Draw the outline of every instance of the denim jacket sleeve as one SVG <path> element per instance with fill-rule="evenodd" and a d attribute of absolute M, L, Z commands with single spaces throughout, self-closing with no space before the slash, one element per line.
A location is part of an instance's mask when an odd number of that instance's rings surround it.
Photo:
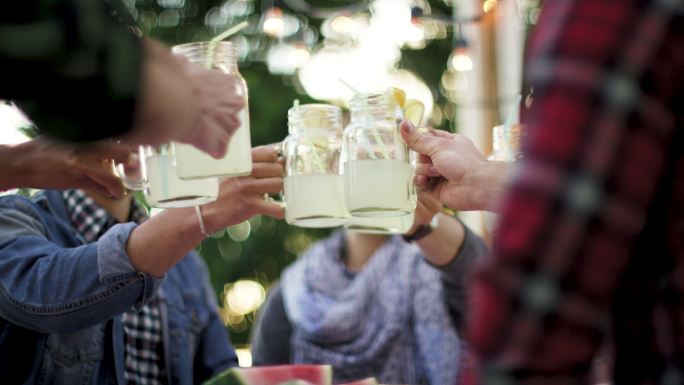
<path fill-rule="evenodd" d="M 118 315 L 131 308 L 140 308 L 156 291 L 162 281 L 135 271 L 125 252 L 125 245 L 129 235 L 134 228 L 134 224 L 116 225 L 97 242 L 75 247 L 64 247 L 55 240 L 49 239 L 46 224 L 29 201 L 10 200 L 0 203 L 0 317 L 19 326 L 45 333 L 70 331 L 101 323 Z"/>
<path fill-rule="evenodd" d="M 206 305 L 211 309 L 210 314 L 210 319 L 207 325 L 201 332 L 198 346 L 194 360 L 194 371 L 193 375 L 195 383 L 201 383 L 229 368 L 238 366 L 237 356 L 230 342 L 230 338 L 223 322 L 218 313 L 218 305 L 214 290 L 210 284 L 210 280 L 207 268 L 201 258 L 197 255 L 197 259 L 201 273 L 199 277 L 204 294 Z"/>

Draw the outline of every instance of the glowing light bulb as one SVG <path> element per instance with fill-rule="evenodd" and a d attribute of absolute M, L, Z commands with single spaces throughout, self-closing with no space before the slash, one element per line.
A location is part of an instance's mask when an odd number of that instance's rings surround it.
<path fill-rule="evenodd" d="M 265 13 L 264 20 L 262 26 L 263 32 L 269 35 L 276 37 L 280 37 L 283 35 L 284 27 L 283 13 L 281 9 L 276 7 L 272 7 Z"/>
<path fill-rule="evenodd" d="M 455 40 L 454 48 L 451 55 L 449 61 L 453 69 L 459 72 L 466 72 L 472 70 L 473 66 L 473 63 L 469 53 L 469 45 L 467 39 L 460 37 Z"/>
<path fill-rule="evenodd" d="M 464 72 L 472 70 L 473 66 L 472 60 L 466 53 L 460 53 L 453 56 L 451 61 L 453 68 L 457 71 Z"/>
<path fill-rule="evenodd" d="M 496 0 L 485 0 L 483 4 L 483 11 L 486 13 L 491 11 L 497 5 L 498 1 Z"/>

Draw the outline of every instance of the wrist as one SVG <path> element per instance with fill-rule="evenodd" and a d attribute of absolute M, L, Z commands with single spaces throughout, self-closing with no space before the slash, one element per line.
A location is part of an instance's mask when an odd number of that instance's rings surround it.
<path fill-rule="evenodd" d="M 421 224 L 412 229 L 408 232 L 402 235 L 402 237 L 406 242 L 411 243 L 421 240 L 430 235 L 433 231 L 433 226 L 430 224 Z"/>
<path fill-rule="evenodd" d="M 215 204 L 207 204 L 199 206 L 204 224 L 204 229 L 207 234 L 212 234 L 228 226 L 222 226 L 221 222 L 222 222 L 221 210 L 218 210 Z M 196 218 L 196 227 L 198 232 L 200 231 L 199 229 L 198 218 Z M 225 217 L 225 210 L 223 214 Z M 193 214 L 193 219 L 195 216 Z"/>
<path fill-rule="evenodd" d="M 430 235 L 419 240 L 416 243 L 423 253 L 427 261 L 434 266 L 439 267 L 445 266 L 453 262 L 457 257 L 464 243 L 465 237 L 465 229 L 459 220 L 445 214 L 439 214 L 436 218 L 438 224 Z"/>
<path fill-rule="evenodd" d="M 470 202 L 473 202 L 473 209 L 485 211 L 495 211 L 498 206 L 498 202 L 505 191 L 507 186 L 507 178 L 513 163 L 506 162 L 484 161 L 480 166 L 472 168 L 472 172 L 468 177 L 466 183 L 473 187 L 470 189 L 471 197 Z"/>

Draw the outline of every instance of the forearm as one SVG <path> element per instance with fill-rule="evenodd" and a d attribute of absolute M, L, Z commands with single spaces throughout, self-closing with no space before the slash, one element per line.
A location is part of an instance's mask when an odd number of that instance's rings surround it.
<path fill-rule="evenodd" d="M 133 128 L 126 139 L 132 143 L 153 144 L 160 144 L 172 139 L 178 139 L 180 134 L 196 123 L 200 113 L 193 84 L 185 69 L 177 57 L 173 55 L 168 47 L 152 39 L 141 39 L 143 53 L 142 74 L 142 83 L 140 91 L 140 95 L 136 109 Z"/>
<path fill-rule="evenodd" d="M 21 176 L 26 174 L 19 171 L 15 164 L 15 160 L 13 156 L 13 150 L 11 146 L 5 145 L 0 145 L 0 163 L 3 167 L 0 167 L 0 191 L 3 191 L 22 186 Z"/>
<path fill-rule="evenodd" d="M 193 208 L 181 208 L 167 210 L 151 218 L 136 228 L 131 234 L 126 247 L 126 251 L 133 265 L 138 271 L 149 274 L 155 277 L 161 277 L 190 251 L 205 239 L 200 230 L 199 224 Z"/>
<path fill-rule="evenodd" d="M 468 188 L 471 205 L 474 210 L 487 211 L 497 211 L 499 208 L 499 204 L 509 184 L 509 179 L 514 163 L 486 161 L 481 167 L 474 168 L 461 183 Z"/>
<path fill-rule="evenodd" d="M 437 227 L 428 235 L 415 242 L 420 248 L 427 260 L 432 264 L 436 266 L 441 266 L 449 264 L 455 258 L 464 240 L 464 227 L 457 219 L 440 212 L 437 216 Z"/>

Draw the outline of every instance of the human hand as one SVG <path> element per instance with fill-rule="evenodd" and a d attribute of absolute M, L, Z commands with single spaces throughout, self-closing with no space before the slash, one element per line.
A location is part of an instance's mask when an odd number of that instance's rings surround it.
<path fill-rule="evenodd" d="M 185 66 L 187 72 L 193 82 L 195 97 L 200 108 L 200 114 L 196 125 L 183 136 L 179 137 L 178 141 L 190 144 L 206 152 L 215 158 L 219 158 L 225 155 L 229 142 L 236 130 L 240 127 L 241 123 L 239 116 L 240 111 L 245 107 L 245 95 L 238 94 L 238 89 L 242 86 L 238 78 L 215 69 L 207 69 L 197 64 L 187 62 Z"/>
<path fill-rule="evenodd" d="M 216 201 L 201 207 L 207 231 L 212 233 L 227 227 L 241 222 L 255 215 L 262 214 L 278 219 L 284 219 L 284 208 L 278 203 L 265 199 L 265 194 L 275 194 L 282 191 L 284 170 L 282 162 L 279 158 L 273 146 L 261 146 L 252 148 L 253 170 L 250 176 L 226 178 L 221 181 L 219 195 Z"/>
<path fill-rule="evenodd" d="M 143 86 L 134 129 L 124 140 L 134 144 L 160 145 L 172 140 L 190 144 L 216 158 L 225 155 L 230 138 L 240 124 L 238 113 L 245 105 L 244 96 L 237 95 L 238 79 L 215 69 L 206 69 L 180 56 L 171 54 L 167 46 L 150 39 L 144 39 L 143 46 L 145 53 Z"/>
<path fill-rule="evenodd" d="M 101 142 L 79 145 L 58 142 L 45 138 L 39 138 L 14 146 L 0 146 L 0 159 L 3 166 L 0 172 L 0 189 L 18 188 L 23 187 L 28 188 L 55 189 L 78 188 L 89 190 L 111 197 L 122 197 L 125 193 L 125 189 L 120 179 L 113 174 L 111 163 L 112 159 L 121 163 L 127 163 L 131 153 L 130 147 L 110 142 Z"/>
<path fill-rule="evenodd" d="M 438 200 L 457 210 L 493 210 L 496 206 L 499 197 L 505 187 L 506 174 L 508 173 L 508 165 L 500 162 L 488 162 L 484 157 L 475 147 L 471 140 L 461 135 L 433 129 L 415 129 L 411 123 L 404 121 L 401 125 L 400 129 L 402 137 L 409 147 L 419 154 L 414 183 Z"/>

